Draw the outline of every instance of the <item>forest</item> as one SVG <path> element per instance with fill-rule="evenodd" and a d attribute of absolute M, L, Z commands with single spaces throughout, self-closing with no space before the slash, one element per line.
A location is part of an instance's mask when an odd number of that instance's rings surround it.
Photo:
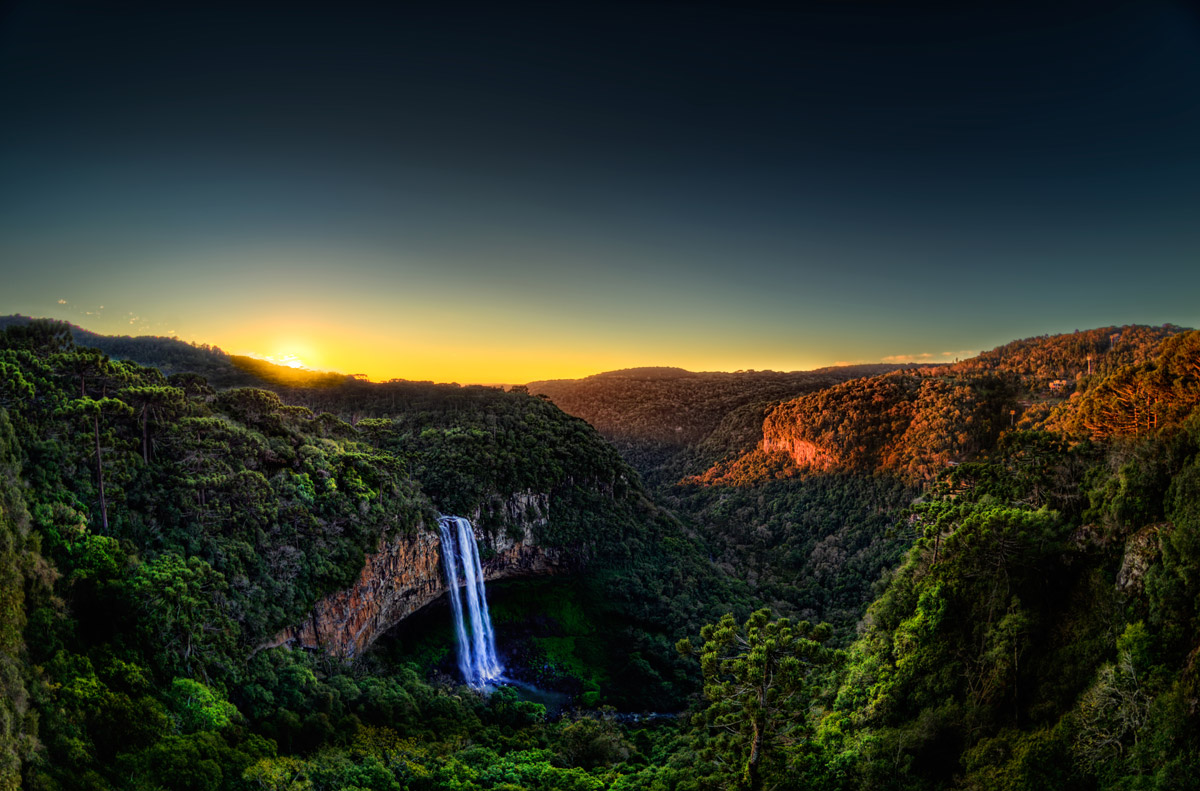
<path fill-rule="evenodd" d="M 1200 333 L 1177 327 L 1112 327 L 1016 342 L 952 366 L 708 374 L 656 369 L 506 389 L 292 374 L 167 339 L 92 339 L 59 322 L 10 320 L 0 337 L 0 789 L 696 789 L 1191 789 L 1200 765 Z M 353 659 L 263 642 L 306 617 L 320 598 L 348 587 L 380 543 L 435 529 L 437 513 L 480 513 L 487 532 L 508 528 L 489 503 L 517 492 L 539 492 L 550 505 L 536 541 L 573 559 L 572 574 L 496 586 L 496 623 L 509 633 L 509 663 L 567 701 L 554 707 L 505 685 L 480 695 L 445 669 L 451 632 L 429 612 Z"/>

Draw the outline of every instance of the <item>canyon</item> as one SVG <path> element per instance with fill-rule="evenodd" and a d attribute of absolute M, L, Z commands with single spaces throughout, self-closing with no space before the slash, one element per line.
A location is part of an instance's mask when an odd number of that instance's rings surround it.
<path fill-rule="evenodd" d="M 384 539 L 377 551 L 368 556 L 357 581 L 350 588 L 330 594 L 317 602 L 307 620 L 282 631 L 259 649 L 283 646 L 319 651 L 347 659 L 360 655 L 382 634 L 449 591 L 442 565 L 442 540 L 436 526 L 420 524 L 414 534 Z M 560 574 L 572 571 L 579 564 L 565 550 L 539 545 L 536 534 L 550 522 L 549 496 L 543 493 L 519 492 L 504 498 L 500 521 L 505 527 L 489 530 L 481 528 L 481 508 L 468 515 L 480 549 L 484 579 L 489 582 L 513 578 Z"/>

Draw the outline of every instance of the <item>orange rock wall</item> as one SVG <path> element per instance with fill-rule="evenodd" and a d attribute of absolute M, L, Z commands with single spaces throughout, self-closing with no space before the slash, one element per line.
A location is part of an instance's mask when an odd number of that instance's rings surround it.
<path fill-rule="evenodd" d="M 781 421 L 773 415 L 768 415 L 763 426 L 764 437 L 761 444 L 762 450 L 766 452 L 786 452 L 798 466 L 823 470 L 831 469 L 837 466 L 837 459 L 832 453 L 810 441 L 799 437 L 799 426 Z"/>

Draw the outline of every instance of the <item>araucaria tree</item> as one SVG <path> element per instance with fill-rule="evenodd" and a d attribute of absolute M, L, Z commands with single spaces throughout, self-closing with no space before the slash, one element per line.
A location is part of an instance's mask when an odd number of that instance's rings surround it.
<path fill-rule="evenodd" d="M 830 664 L 836 654 L 823 645 L 831 631 L 826 623 L 814 627 L 806 620 L 794 625 L 787 619 L 772 620 L 769 609 L 756 611 L 741 628 L 730 614 L 700 630 L 703 643 L 697 650 L 688 639 L 676 645 L 682 655 L 699 655 L 708 706 L 694 720 L 706 733 L 702 755 L 714 762 L 723 786 L 754 790 L 776 787 L 785 779 L 790 761 L 810 733 L 806 709 L 814 697 L 821 668 Z"/>

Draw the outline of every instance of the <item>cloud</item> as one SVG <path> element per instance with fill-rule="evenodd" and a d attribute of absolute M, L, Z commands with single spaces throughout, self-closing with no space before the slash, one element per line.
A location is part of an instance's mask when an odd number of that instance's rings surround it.
<path fill-rule="evenodd" d="M 933 359 L 934 355 L 928 352 L 913 354 L 901 354 L 886 356 L 880 359 L 883 363 L 888 363 L 923 362 L 928 361 Z"/>
<path fill-rule="evenodd" d="M 63 299 L 57 299 L 57 304 L 63 305 L 67 305 L 67 300 Z"/>

